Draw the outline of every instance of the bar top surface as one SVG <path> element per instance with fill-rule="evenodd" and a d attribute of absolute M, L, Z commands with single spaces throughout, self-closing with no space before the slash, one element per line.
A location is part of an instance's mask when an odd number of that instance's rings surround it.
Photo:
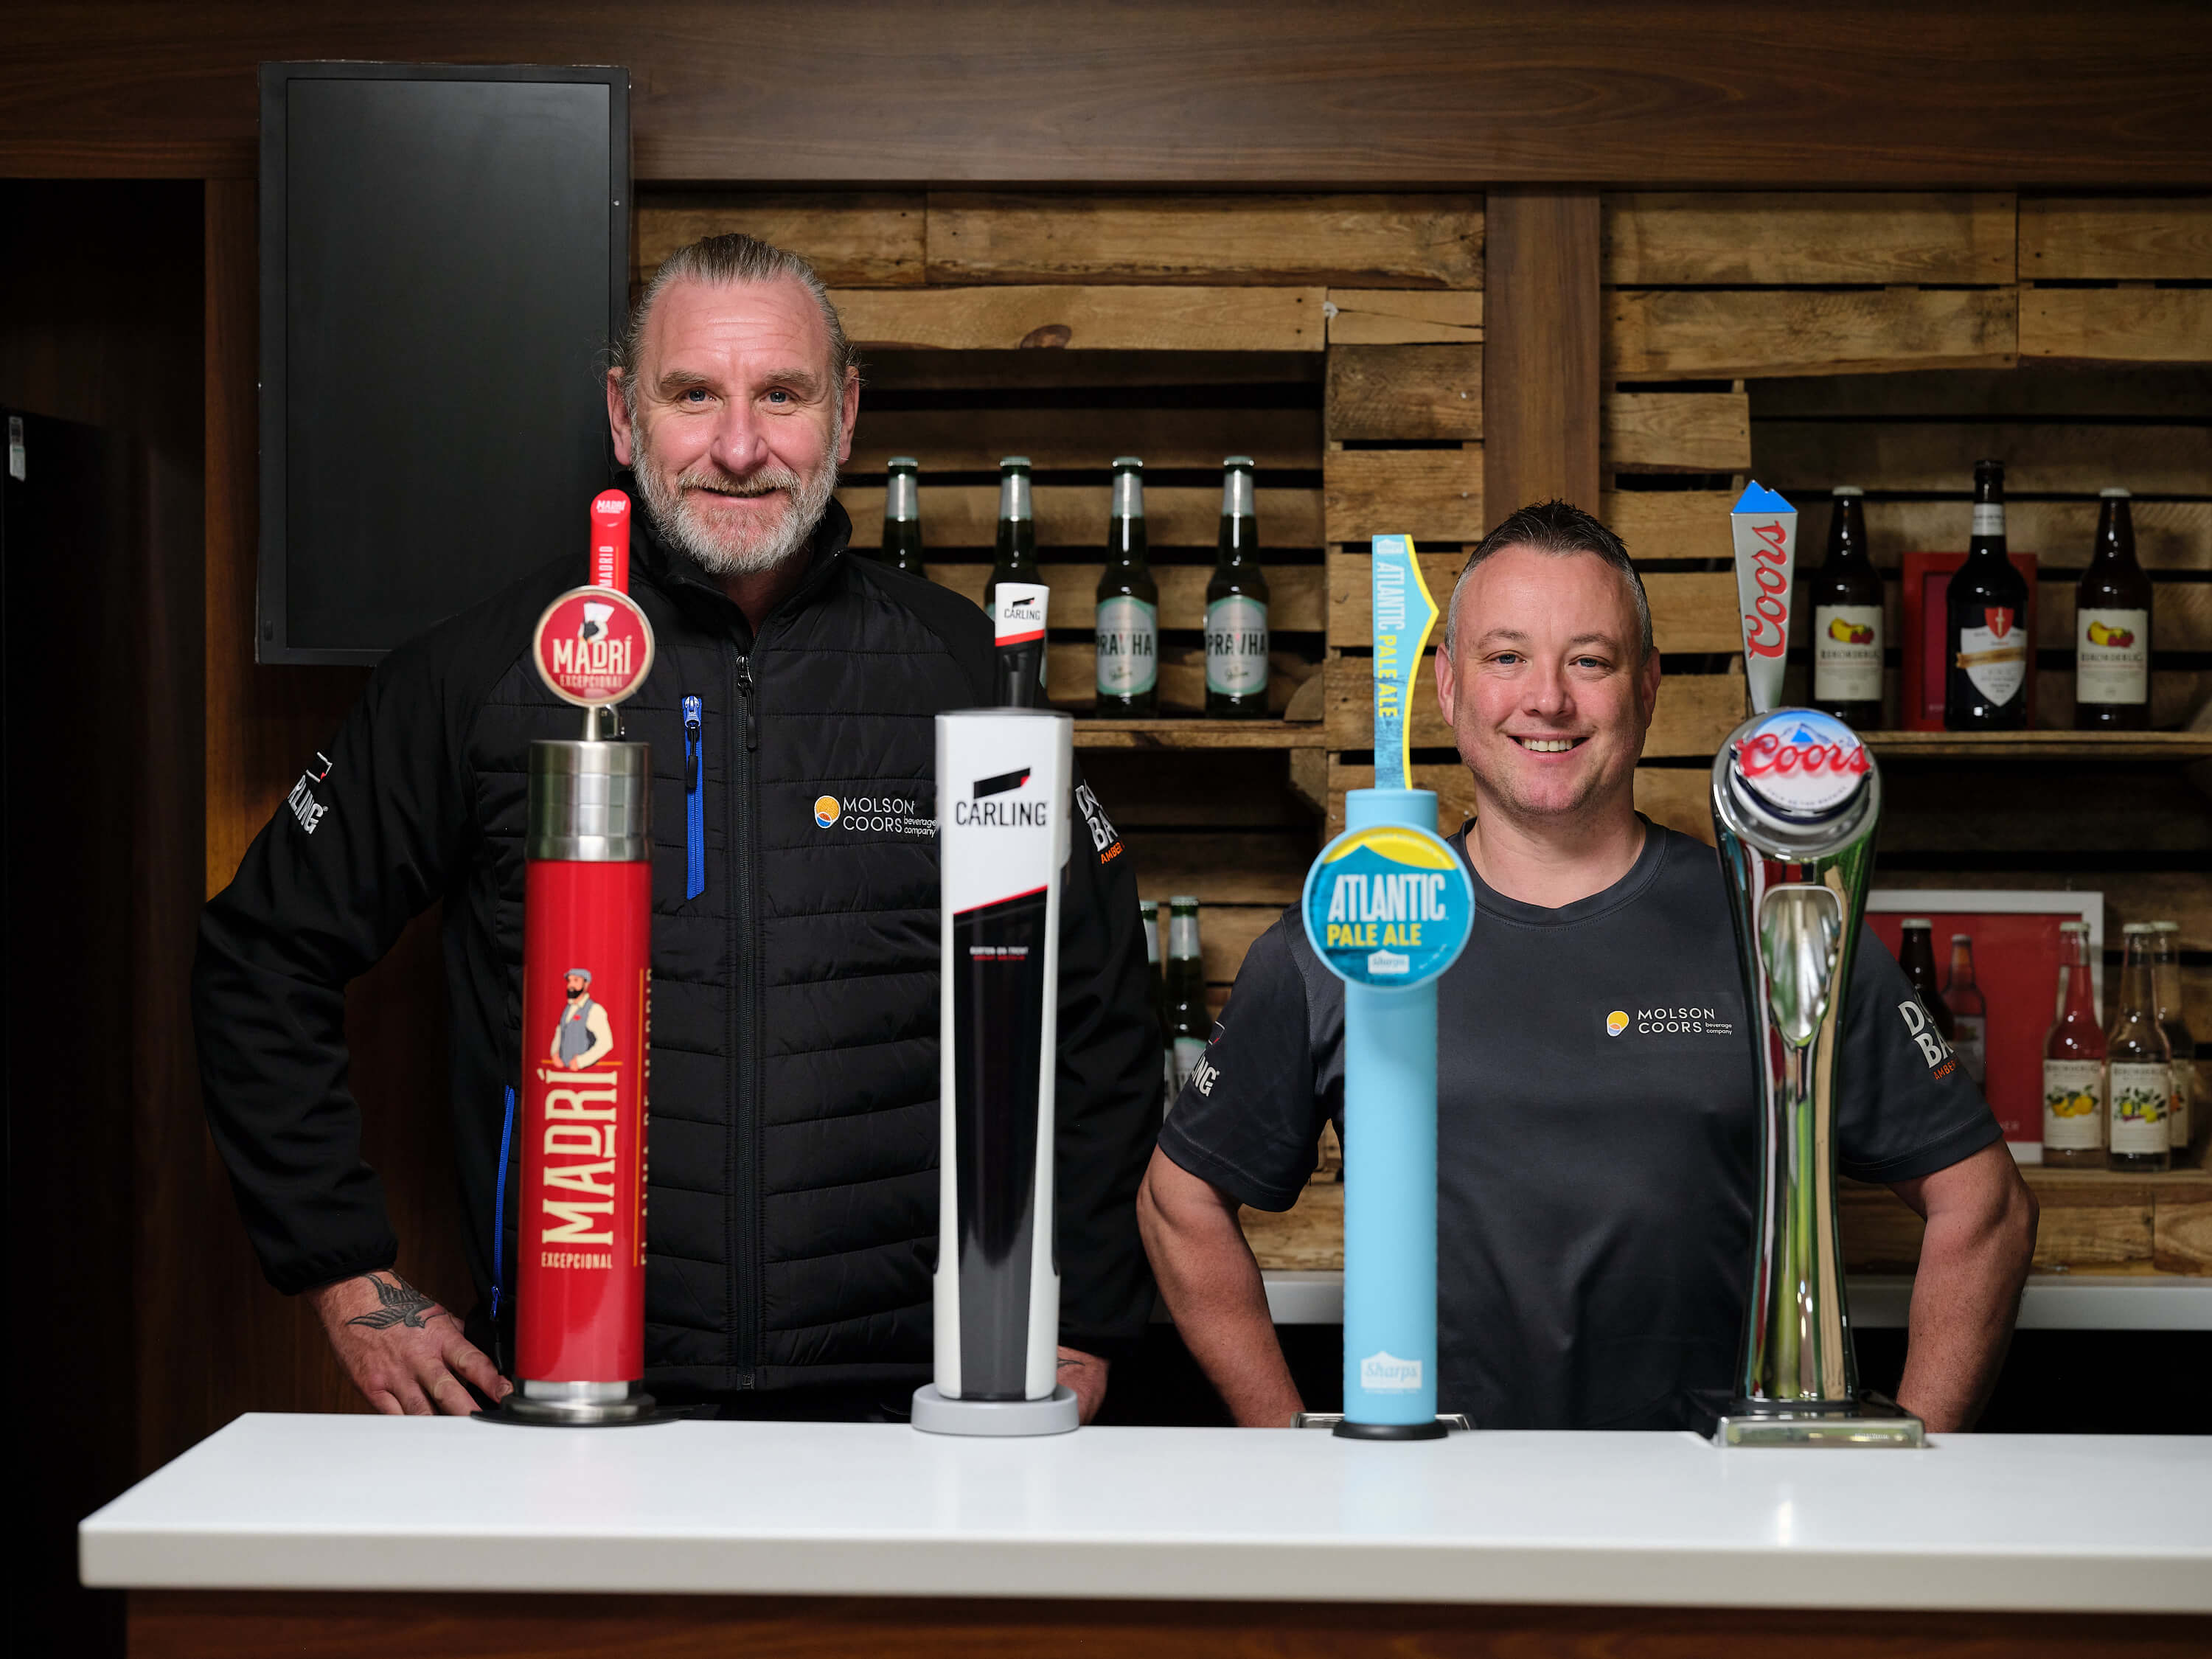
<path fill-rule="evenodd" d="M 690 1422 L 595 1431 L 515 1428 L 453 1419 L 255 1414 L 240 1418 L 82 1523 L 83 1581 L 93 1587 L 919 1595 L 2178 1612 L 2212 1612 L 2212 1437 L 1948 1436 L 1927 1450 L 1720 1449 L 1689 1433 L 1466 1432 L 1429 1443 L 1348 1442 L 1319 1432 L 1104 1427 L 1024 1442 L 939 1438 L 893 1425 Z"/>

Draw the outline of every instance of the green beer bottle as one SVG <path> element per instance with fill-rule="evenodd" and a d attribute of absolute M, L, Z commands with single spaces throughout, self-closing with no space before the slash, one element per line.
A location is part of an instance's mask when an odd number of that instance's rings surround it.
<path fill-rule="evenodd" d="M 884 518 L 881 560 L 891 568 L 918 576 L 924 576 L 923 551 L 918 511 L 918 461 L 910 456 L 890 459 Z"/>
<path fill-rule="evenodd" d="M 1124 456 L 1115 459 L 1112 500 L 1104 567 L 1096 593 L 1096 684 L 1097 714 L 1109 716 L 1143 716 L 1155 713 L 1157 702 L 1158 636 L 1158 589 L 1148 567 L 1141 459 Z"/>
<path fill-rule="evenodd" d="M 1264 718 L 1267 713 L 1269 587 L 1257 559 L 1253 459 L 1234 455 L 1225 459 L 1223 501 L 1217 562 L 1206 589 L 1206 714 L 1214 718 Z"/>
<path fill-rule="evenodd" d="M 1198 900 L 1193 896 L 1177 896 L 1170 899 L 1164 986 L 1166 1035 L 1173 1068 L 1170 1103 L 1188 1080 L 1205 1050 L 1210 1033 L 1199 935 Z"/>

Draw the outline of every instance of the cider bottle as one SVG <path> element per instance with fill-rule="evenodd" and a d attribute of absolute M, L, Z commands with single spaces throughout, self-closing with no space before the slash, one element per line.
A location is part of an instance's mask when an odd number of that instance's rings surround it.
<path fill-rule="evenodd" d="M 2148 658 L 2154 603 L 2154 586 L 2136 560 L 2131 520 L 2130 495 L 2124 489 L 2107 488 L 2101 492 L 2100 522 L 2092 560 L 2076 587 L 2076 640 L 2075 730 L 2143 730 L 2148 727 Z"/>
<path fill-rule="evenodd" d="M 1869 556 L 1861 488 L 1844 484 L 1835 488 L 1826 560 L 1810 582 L 1814 627 L 1811 706 L 1861 731 L 1877 729 L 1881 722 L 1884 656 L 1883 582 Z"/>
<path fill-rule="evenodd" d="M 2169 1142 L 2178 1161 L 2190 1146 L 2193 1137 L 2194 1110 L 2203 1101 L 2197 1085 L 2196 1043 L 2184 1018 L 2179 957 L 2179 922 L 2168 920 L 2154 921 L 2154 976 L 2157 1018 L 2168 1039 L 2172 1057 L 2172 1076 Z"/>
<path fill-rule="evenodd" d="M 2057 1166 L 2094 1167 L 2104 1164 L 2106 1043 L 2095 1001 L 2088 955 L 2088 924 L 2081 921 L 2061 923 L 2061 960 L 2058 974 L 2058 1016 L 2045 1038 L 2043 1066 L 2043 1163 Z"/>
<path fill-rule="evenodd" d="M 2126 951 L 2114 1021 L 2107 1034 L 2109 1168 L 2136 1173 L 2163 1171 L 2170 1166 L 2171 1045 L 2156 1017 L 2157 1003 L 2151 957 L 2155 930 L 2148 923 L 2127 923 L 2123 931 Z"/>

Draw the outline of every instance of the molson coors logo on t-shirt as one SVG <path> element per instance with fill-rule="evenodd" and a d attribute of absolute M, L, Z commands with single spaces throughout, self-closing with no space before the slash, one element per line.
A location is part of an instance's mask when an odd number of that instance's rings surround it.
<path fill-rule="evenodd" d="M 1474 890 L 1462 866 L 1448 844 L 1431 832 L 1395 824 L 1349 830 L 1327 848 L 1310 873 L 1303 907 L 1309 939 L 1330 969 L 1351 982 L 1379 987 L 1409 987 L 1425 983 L 1443 972 L 1464 948 L 1474 919 Z"/>

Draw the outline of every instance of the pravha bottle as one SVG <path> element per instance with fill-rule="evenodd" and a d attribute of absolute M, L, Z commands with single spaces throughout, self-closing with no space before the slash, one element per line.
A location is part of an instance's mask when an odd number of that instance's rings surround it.
<path fill-rule="evenodd" d="M 1951 1012 L 1940 991 L 1932 944 L 1932 922 L 1928 919 L 1909 918 L 1902 921 L 1899 963 L 1922 1005 L 1947 1044 L 1953 1041 L 1954 1029 Z"/>
<path fill-rule="evenodd" d="M 2088 954 L 2088 923 L 2071 921 L 2062 924 L 2057 1018 L 2047 1035 L 2043 1054 L 2043 1162 L 2057 1166 L 2097 1167 L 2106 1163 L 2106 1042 L 2096 1004 Z"/>
<path fill-rule="evenodd" d="M 2204 1103 L 2197 1073 L 2197 1047 L 2184 1018 L 2179 957 L 2179 922 L 2156 920 L 2154 923 L 2154 977 L 2157 1018 L 2168 1040 L 2172 1060 L 2172 1087 L 2169 1143 L 2178 1162 L 2192 1142 L 2196 1111 Z"/>
<path fill-rule="evenodd" d="M 2107 1034 L 2108 1096 L 2107 1159 L 2112 1169 L 2136 1173 L 2162 1171 L 2170 1166 L 2171 1045 L 2159 1022 L 2152 958 L 2154 929 L 2148 923 L 2128 923 L 2123 930 L 2126 952 L 2113 1022 Z"/>
<path fill-rule="evenodd" d="M 1199 931 L 1198 901 L 1194 896 L 1176 896 L 1170 899 L 1164 984 L 1166 1033 L 1173 1066 L 1170 1108 L 1205 1051 L 1212 1025 L 1206 1007 Z"/>
<path fill-rule="evenodd" d="M 1233 455 L 1224 460 L 1224 493 L 1217 562 L 1206 592 L 1206 712 L 1215 718 L 1263 718 L 1267 713 L 1269 634 L 1267 581 L 1258 562 L 1253 459 Z"/>
<path fill-rule="evenodd" d="M 1115 459 L 1105 562 L 1096 595 L 1095 648 L 1097 710 L 1101 716 L 1142 717 L 1156 712 L 1158 653 L 1158 587 L 1149 569 L 1141 459 L 1127 456 Z"/>
<path fill-rule="evenodd" d="M 1949 580 L 1946 605 L 1945 661 L 1948 665 L 1944 726 L 1952 731 L 2024 730 L 2033 645 L 2026 633 L 2027 583 L 2008 558 L 2003 504 L 2004 465 L 1998 460 L 1980 460 L 1975 465 L 1973 517 L 1968 556 Z"/>
<path fill-rule="evenodd" d="M 1949 972 L 1941 996 L 1952 1018 L 1951 1039 L 1961 1065 L 1978 1088 L 1986 1091 L 1986 999 L 1976 982 L 1971 935 L 1962 933 L 1952 934 Z"/>
<path fill-rule="evenodd" d="M 896 569 L 918 576 L 924 575 L 923 550 L 918 508 L 918 460 L 909 457 L 896 457 L 889 461 L 881 556 L 882 562 Z"/>
<path fill-rule="evenodd" d="M 2149 726 L 2149 651 L 2154 606 L 2153 586 L 2136 558 L 2130 492 L 2114 488 L 2102 490 L 2100 519 L 2093 556 L 2077 586 L 2075 638 L 2076 664 L 2075 729 L 2142 731 Z"/>
<path fill-rule="evenodd" d="M 1869 554 L 1861 488 L 1844 484 L 1835 488 L 1826 559 L 1809 583 L 1813 615 L 1813 707 L 1861 731 L 1877 729 L 1881 723 L 1884 656 L 1883 582 Z"/>

